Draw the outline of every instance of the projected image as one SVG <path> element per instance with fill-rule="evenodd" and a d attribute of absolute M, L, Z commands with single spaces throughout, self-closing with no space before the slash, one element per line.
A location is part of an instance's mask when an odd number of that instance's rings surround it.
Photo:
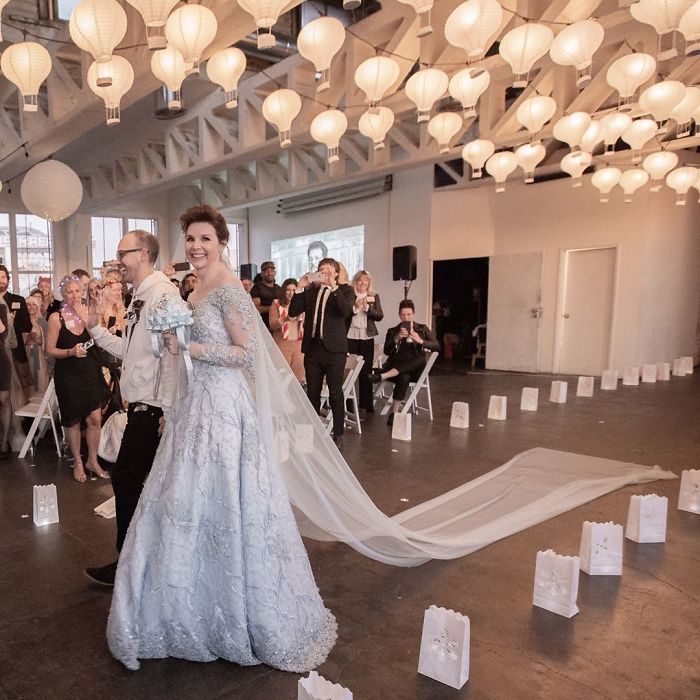
<path fill-rule="evenodd" d="M 326 232 L 273 241 L 271 245 L 271 259 L 275 262 L 277 283 L 291 277 L 298 279 L 306 273 L 317 270 L 319 261 L 325 257 L 331 257 L 342 263 L 347 270 L 350 278 L 358 271 L 364 268 L 364 226 L 360 225 Z"/>

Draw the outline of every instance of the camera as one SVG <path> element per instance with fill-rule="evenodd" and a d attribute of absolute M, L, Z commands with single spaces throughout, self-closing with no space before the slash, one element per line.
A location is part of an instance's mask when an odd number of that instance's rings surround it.
<path fill-rule="evenodd" d="M 180 262 L 182 263 L 177 263 L 173 264 L 173 268 L 175 272 L 189 271 L 190 269 L 190 264 L 187 262 Z"/>

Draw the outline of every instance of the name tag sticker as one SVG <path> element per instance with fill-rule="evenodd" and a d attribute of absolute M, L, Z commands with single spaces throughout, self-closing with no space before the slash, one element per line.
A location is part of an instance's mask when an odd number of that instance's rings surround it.
<path fill-rule="evenodd" d="M 18 302 L 12 302 L 11 308 L 12 310 L 16 310 L 20 309 L 20 303 Z"/>

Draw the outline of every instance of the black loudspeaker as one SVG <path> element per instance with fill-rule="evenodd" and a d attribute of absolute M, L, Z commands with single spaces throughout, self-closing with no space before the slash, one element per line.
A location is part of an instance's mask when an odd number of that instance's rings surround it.
<path fill-rule="evenodd" d="M 393 281 L 406 280 L 415 280 L 417 275 L 417 250 L 415 246 L 410 245 L 393 248 Z"/>
<path fill-rule="evenodd" d="M 258 273 L 258 269 L 257 264 L 251 263 L 244 263 L 240 265 L 240 273 L 239 277 L 242 279 L 248 279 L 253 280 Z"/>

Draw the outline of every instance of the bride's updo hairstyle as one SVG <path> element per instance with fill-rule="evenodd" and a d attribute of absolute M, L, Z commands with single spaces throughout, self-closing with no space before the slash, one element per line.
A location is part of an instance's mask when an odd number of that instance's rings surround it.
<path fill-rule="evenodd" d="M 220 212 L 208 205 L 196 205 L 189 208 L 181 215 L 180 220 L 183 233 L 186 233 L 189 226 L 194 223 L 204 222 L 209 224 L 214 228 L 219 243 L 225 246 L 228 244 L 230 236 L 227 224 Z"/>

